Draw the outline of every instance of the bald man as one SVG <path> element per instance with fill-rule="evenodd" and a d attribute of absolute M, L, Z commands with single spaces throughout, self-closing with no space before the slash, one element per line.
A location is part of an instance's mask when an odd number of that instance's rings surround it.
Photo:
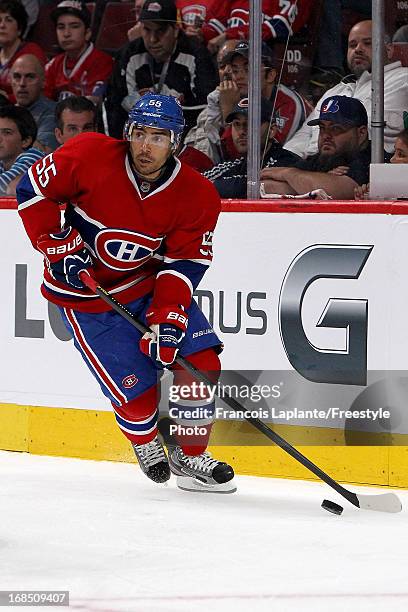
<path fill-rule="evenodd" d="M 47 153 L 51 152 L 57 148 L 58 144 L 55 138 L 55 109 L 56 103 L 50 100 L 43 95 L 45 76 L 44 69 L 38 58 L 33 55 L 22 55 L 14 62 L 11 72 L 11 84 L 16 101 L 16 105 L 26 108 L 30 111 L 37 125 L 38 132 L 36 141 L 34 146 Z"/>
<path fill-rule="evenodd" d="M 366 20 L 356 24 L 350 31 L 348 39 L 347 63 L 351 73 L 324 94 L 318 102 L 314 111 L 296 134 L 285 144 L 285 148 L 305 158 L 318 152 L 318 143 L 319 127 L 310 127 L 310 120 L 318 119 L 322 102 L 327 98 L 338 95 L 354 97 L 360 100 L 365 107 L 369 118 L 369 130 L 371 127 L 370 122 L 372 102 L 372 20 Z M 393 55 L 390 41 L 386 38 L 383 45 L 384 67 L 384 117 L 386 124 L 384 131 L 384 139 L 385 149 L 389 152 L 393 152 L 396 137 L 404 129 L 403 112 L 408 109 L 408 68 L 402 66 L 400 61 L 393 61 L 389 59 Z"/>

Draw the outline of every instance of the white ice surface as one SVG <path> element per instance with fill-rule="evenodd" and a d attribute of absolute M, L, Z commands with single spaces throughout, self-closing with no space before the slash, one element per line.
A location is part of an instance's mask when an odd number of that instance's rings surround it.
<path fill-rule="evenodd" d="M 168 486 L 154 484 L 147 480 L 135 465 L 33 456 L 20 453 L 0 452 L 0 589 L 70 590 L 71 610 L 104 612 L 111 611 L 147 612 L 178 611 L 335 611 L 408 610 L 408 491 L 399 491 L 404 508 L 401 514 L 383 514 L 355 509 L 324 484 L 238 476 L 238 492 L 233 495 L 213 495 L 178 491 L 173 482 Z M 334 516 L 319 507 L 324 497 L 344 505 L 343 516 Z M 361 492 L 384 491 L 360 487 Z M 68 609 L 47 607 L 47 611 Z M 31 611 L 39 608 L 12 608 Z"/>

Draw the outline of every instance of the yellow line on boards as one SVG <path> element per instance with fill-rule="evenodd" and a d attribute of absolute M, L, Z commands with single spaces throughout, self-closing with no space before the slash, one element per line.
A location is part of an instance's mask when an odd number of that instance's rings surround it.
<path fill-rule="evenodd" d="M 135 462 L 132 448 L 117 427 L 113 412 L 17 405 L 0 403 L 0 449 L 46 455 L 72 457 L 95 460 L 105 460 Z M 348 432 L 346 446 L 344 431 L 336 429 L 278 425 L 274 429 L 335 479 L 345 483 L 367 484 L 408 488 L 408 435 L 397 435 L 387 438 L 387 434 L 365 434 Z M 270 443 L 247 423 L 238 421 L 215 423 L 211 439 L 211 449 L 215 456 L 230 463 L 238 474 L 301 479 L 315 479 L 312 474 L 279 448 Z"/>

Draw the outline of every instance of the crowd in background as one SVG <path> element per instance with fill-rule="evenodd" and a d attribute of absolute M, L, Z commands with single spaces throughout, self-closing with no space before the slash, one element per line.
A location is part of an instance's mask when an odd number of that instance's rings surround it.
<path fill-rule="evenodd" d="M 13 195 L 20 176 L 38 159 L 49 154 L 77 134 L 94 130 L 121 139 L 127 114 L 137 100 L 148 90 L 178 97 L 188 125 L 177 156 L 213 182 L 223 198 L 245 198 L 247 181 L 248 109 L 252 93 L 248 89 L 249 29 L 249 0 L 135 0 L 131 2 L 64 0 L 60 2 L 31 0 L 0 0 L 0 195 Z M 262 0 L 261 101 L 261 193 L 270 197 L 299 196 L 342 199 L 365 198 L 369 192 L 372 36 L 371 0 Z M 408 26 L 397 10 L 397 0 L 387 0 L 386 35 L 383 42 L 384 65 L 385 162 L 408 163 Z"/>

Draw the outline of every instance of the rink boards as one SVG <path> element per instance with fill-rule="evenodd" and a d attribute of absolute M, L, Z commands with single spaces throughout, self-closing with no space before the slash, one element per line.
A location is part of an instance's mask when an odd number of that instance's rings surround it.
<path fill-rule="evenodd" d="M 224 370 L 256 371 L 255 382 L 261 383 L 265 372 L 283 391 L 277 408 L 298 409 L 298 414 L 273 417 L 274 428 L 335 477 L 343 481 L 408 487 L 408 396 L 405 404 L 405 390 L 408 337 L 406 268 L 408 232 L 405 204 L 368 203 L 275 204 L 225 202 L 214 241 L 215 261 L 197 291 L 196 298 L 226 346 L 221 359 Z M 133 461 L 132 450 L 116 428 L 110 406 L 75 352 L 55 308 L 45 303 L 38 290 L 43 259 L 30 246 L 12 202 L 5 201 L 0 228 L 3 244 L 1 266 L 3 289 L 1 304 L 2 367 L 0 374 L 0 449 L 89 458 Z M 310 475 L 279 449 L 268 445 L 242 421 L 216 423 L 212 441 L 218 455 L 230 461 L 239 473 L 304 478 Z M 377 402 L 383 408 L 391 408 L 391 417 L 374 421 L 336 415 L 304 419 L 300 410 L 312 408 L 365 408 Z"/>

